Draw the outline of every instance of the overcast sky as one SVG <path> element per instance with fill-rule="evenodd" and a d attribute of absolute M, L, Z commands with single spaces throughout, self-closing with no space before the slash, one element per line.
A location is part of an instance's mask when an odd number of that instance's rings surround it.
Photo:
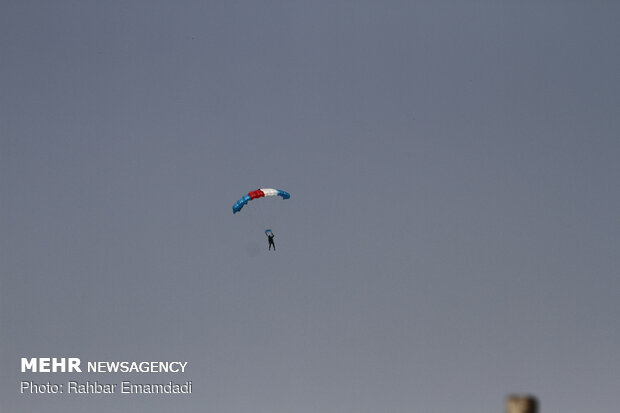
<path fill-rule="evenodd" d="M 543 413 L 617 413 L 620 376 L 620 3 L 612 1 L 87 1 L 5 1 L 0 2 L 0 263 L 0 409 L 4 412 L 144 412 L 309 413 L 500 412 L 506 393 L 529 392 L 539 396 Z M 188 373 L 177 376 L 21 374 L 19 357 L 78 357 L 88 360 L 188 360 Z M 193 380 L 192 396 L 20 396 L 19 380 L 62 381 L 70 378 L 103 382 Z M 290 191 L 291 200 L 257 200 L 233 216 L 231 206 L 242 195 L 261 186 Z M 277 252 L 268 252 L 264 226 L 274 229 Z"/>

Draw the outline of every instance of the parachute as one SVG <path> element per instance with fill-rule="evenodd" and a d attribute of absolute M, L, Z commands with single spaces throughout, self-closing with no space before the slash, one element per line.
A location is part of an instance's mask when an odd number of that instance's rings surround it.
<path fill-rule="evenodd" d="M 233 215 L 242 210 L 241 209 L 251 200 L 263 197 L 274 196 L 279 196 L 285 199 L 289 199 L 290 195 L 288 192 L 277 189 L 269 188 L 262 188 L 257 190 L 252 191 L 245 195 L 236 202 L 233 206 Z"/>

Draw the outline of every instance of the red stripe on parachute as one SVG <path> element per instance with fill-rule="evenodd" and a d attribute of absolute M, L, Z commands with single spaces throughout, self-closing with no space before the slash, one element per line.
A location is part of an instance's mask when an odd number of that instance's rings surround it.
<path fill-rule="evenodd" d="M 257 198 L 264 197 L 265 195 L 263 191 L 259 190 L 255 190 L 248 193 L 251 199 L 255 199 Z"/>

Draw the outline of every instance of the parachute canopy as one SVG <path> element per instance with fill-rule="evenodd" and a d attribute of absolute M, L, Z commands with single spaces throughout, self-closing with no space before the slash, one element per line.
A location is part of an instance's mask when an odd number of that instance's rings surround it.
<path fill-rule="evenodd" d="M 238 212 L 251 200 L 263 197 L 272 196 L 279 196 L 285 199 L 289 199 L 290 195 L 288 192 L 277 189 L 269 188 L 263 188 L 250 192 L 241 198 L 233 205 L 232 209 L 234 214 Z"/>

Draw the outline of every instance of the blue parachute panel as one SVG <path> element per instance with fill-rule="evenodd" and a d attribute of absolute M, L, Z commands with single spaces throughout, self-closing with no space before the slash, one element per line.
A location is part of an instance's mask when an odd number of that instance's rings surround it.
<path fill-rule="evenodd" d="M 240 199 L 233 205 L 233 214 L 234 214 L 240 211 L 247 202 L 249 202 L 251 199 L 249 195 L 245 195 Z"/>

